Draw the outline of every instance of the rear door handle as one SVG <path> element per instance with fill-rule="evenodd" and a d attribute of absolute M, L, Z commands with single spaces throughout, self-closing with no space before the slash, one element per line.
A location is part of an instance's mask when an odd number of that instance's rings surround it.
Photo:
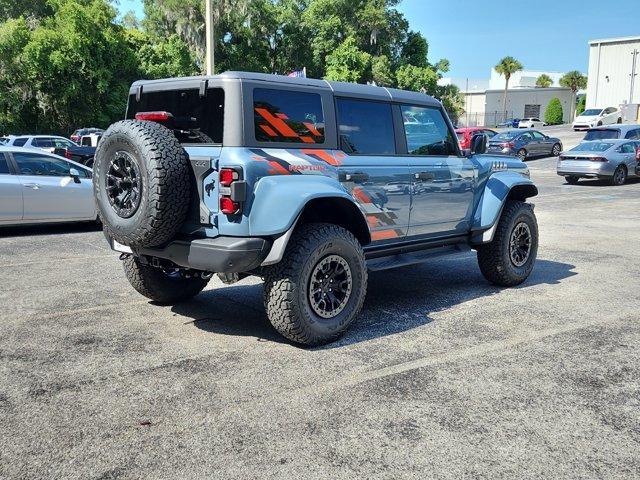
<path fill-rule="evenodd" d="M 339 182 L 348 182 L 361 183 L 369 180 L 370 177 L 369 174 L 362 172 L 356 172 L 352 173 L 348 172 L 340 172 L 339 177 Z"/>
<path fill-rule="evenodd" d="M 415 173 L 415 178 L 418 180 L 433 180 L 435 179 L 435 175 L 433 173 L 429 172 L 417 172 L 419 173 Z"/>
<path fill-rule="evenodd" d="M 25 186 L 23 187 L 34 189 L 32 190 L 36 190 L 40 188 L 40 185 L 36 183 L 26 183 L 22 185 Z"/>

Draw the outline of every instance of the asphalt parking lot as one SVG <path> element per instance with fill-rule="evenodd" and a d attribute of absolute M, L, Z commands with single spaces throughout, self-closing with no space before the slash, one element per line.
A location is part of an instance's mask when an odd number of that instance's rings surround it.
<path fill-rule="evenodd" d="M 300 349 L 285 342 L 271 329 L 263 310 L 260 281 L 251 278 L 227 287 L 216 280 L 192 302 L 172 307 L 156 306 L 137 294 L 125 280 L 117 255 L 108 250 L 101 232 L 86 226 L 9 229 L 0 232 L 0 304 L 0 478 L 468 478 L 631 478 L 640 476 L 640 181 L 617 188 L 593 181 L 570 186 L 555 174 L 555 158 L 528 162 L 541 194 L 534 200 L 541 233 L 539 259 L 530 280 L 517 289 L 501 289 L 488 285 L 479 272 L 473 252 L 398 270 L 372 274 L 363 315 L 344 339 L 321 349 Z M 565 129 L 550 128 L 570 146 L 580 137 Z"/>

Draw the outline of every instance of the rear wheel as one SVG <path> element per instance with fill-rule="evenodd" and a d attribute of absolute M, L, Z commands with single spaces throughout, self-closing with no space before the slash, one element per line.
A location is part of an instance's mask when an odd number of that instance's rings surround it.
<path fill-rule="evenodd" d="M 579 177 L 575 176 L 566 176 L 565 179 L 567 183 L 571 185 L 575 185 L 579 183 Z"/>
<path fill-rule="evenodd" d="M 313 223 L 301 226 L 291 238 L 282 261 L 265 271 L 264 294 L 265 306 L 269 320 L 278 332 L 294 342 L 309 346 L 325 344 L 337 339 L 347 330 L 362 308 L 367 289 L 367 272 L 362 248 L 357 240 L 348 230 L 332 224 Z"/>
<path fill-rule="evenodd" d="M 525 161 L 527 157 L 527 152 L 524 148 L 519 150 L 518 149 L 517 156 L 523 161 Z"/>
<path fill-rule="evenodd" d="M 615 186 L 625 185 L 623 184 L 626 182 L 627 174 L 626 168 L 623 165 L 619 165 L 614 172 L 614 173 L 611 179 L 611 184 Z"/>
<path fill-rule="evenodd" d="M 203 278 L 195 272 L 191 274 L 179 269 L 166 269 L 144 264 L 136 257 L 131 255 L 123 259 L 123 266 L 127 278 L 136 291 L 148 298 L 161 303 L 172 304 L 192 298 L 205 288 L 209 280 L 208 278 Z"/>
<path fill-rule="evenodd" d="M 507 287 L 519 285 L 527 279 L 531 272 L 536 260 L 538 244 L 538 227 L 532 205 L 521 201 L 508 201 L 501 216 L 492 242 L 479 246 L 477 252 L 480 269 L 487 280 L 496 285 Z"/>

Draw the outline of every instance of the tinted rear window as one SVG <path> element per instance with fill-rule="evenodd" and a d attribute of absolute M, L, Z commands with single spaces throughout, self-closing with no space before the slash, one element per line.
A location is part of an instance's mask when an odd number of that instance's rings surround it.
<path fill-rule="evenodd" d="M 256 141 L 266 142 L 309 143 L 307 144 L 321 143 L 325 142 L 324 127 L 324 121 L 321 98 L 320 94 L 270 89 L 262 89 L 256 88 L 253 93 L 254 121 Z"/>
<path fill-rule="evenodd" d="M 136 101 L 135 95 L 130 96 L 127 112 L 127 119 L 134 119 L 137 112 L 166 111 L 172 114 L 172 119 L 161 123 L 172 129 L 181 143 L 210 143 L 221 144 L 223 137 L 224 91 L 219 88 L 208 89 L 205 97 L 201 97 L 197 88 L 195 89 L 169 90 L 153 92 L 143 92 L 140 101 Z"/>
<path fill-rule="evenodd" d="M 580 144 L 572 149 L 570 151 L 589 152 L 603 152 L 609 149 L 614 145 L 613 143 L 599 142 L 586 142 Z"/>
<path fill-rule="evenodd" d="M 587 141 L 592 140 L 611 139 L 615 139 L 619 138 L 620 131 L 616 129 L 600 129 L 596 130 L 589 130 L 583 139 Z"/>
<path fill-rule="evenodd" d="M 340 142 L 341 146 L 347 153 L 368 154 L 396 154 L 395 143 L 391 105 L 387 103 L 356 100 L 338 99 L 336 103 L 339 127 Z"/>

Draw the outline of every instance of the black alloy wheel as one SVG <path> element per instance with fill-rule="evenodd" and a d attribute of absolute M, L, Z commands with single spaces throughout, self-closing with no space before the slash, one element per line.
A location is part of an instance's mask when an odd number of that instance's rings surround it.
<path fill-rule="evenodd" d="M 123 151 L 117 151 L 111 160 L 107 173 L 106 185 L 107 197 L 111 206 L 117 215 L 122 218 L 129 218 L 135 214 L 140 204 L 142 196 L 142 181 L 139 169 L 137 163 L 130 153 Z"/>
<path fill-rule="evenodd" d="M 341 313 L 347 304 L 351 294 L 352 288 L 352 277 L 351 270 L 346 260 L 338 255 L 329 255 L 318 262 L 312 272 L 309 284 L 309 300 L 312 310 L 319 316 L 323 318 L 332 318 Z"/>

